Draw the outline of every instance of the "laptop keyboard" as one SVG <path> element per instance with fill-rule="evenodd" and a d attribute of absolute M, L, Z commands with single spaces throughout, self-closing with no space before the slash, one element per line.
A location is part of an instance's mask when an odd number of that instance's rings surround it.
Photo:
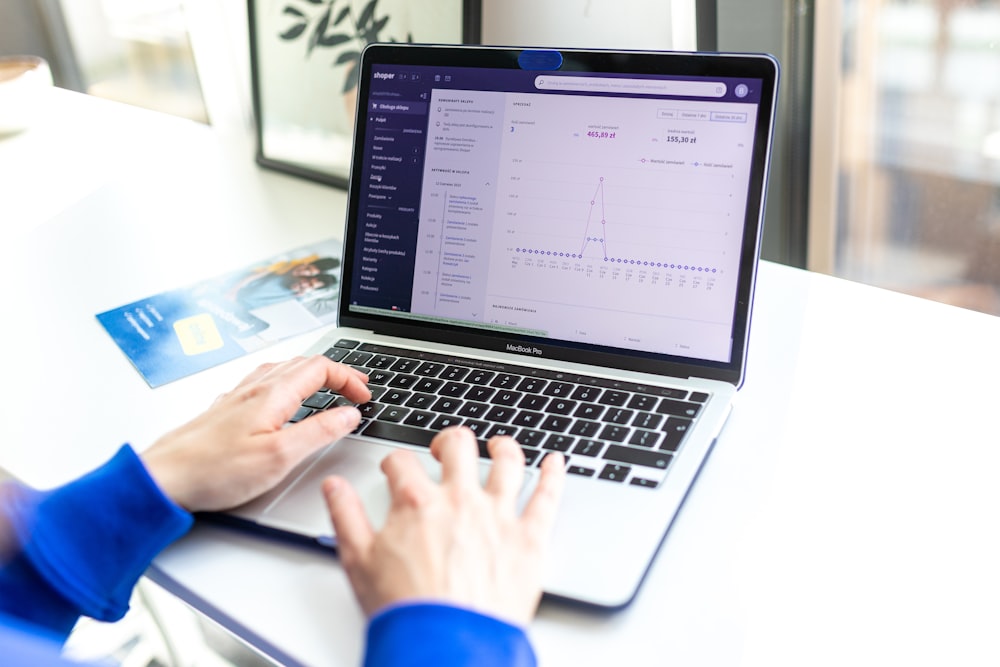
<path fill-rule="evenodd" d="M 673 458 L 710 394 L 678 388 L 654 386 L 536 368 L 474 360 L 343 339 L 326 351 L 324 355 L 368 374 L 372 401 L 358 406 L 363 416 L 356 434 L 428 448 L 436 432 L 451 425 L 465 425 L 477 435 L 481 456 L 487 457 L 486 440 L 495 435 L 510 435 L 519 441 L 529 466 L 538 466 L 548 452 L 559 451 L 565 455 L 569 474 L 615 483 L 654 488 L 661 484 Z M 352 403 L 325 388 L 304 401 L 291 421 L 296 422 L 324 409 Z"/>

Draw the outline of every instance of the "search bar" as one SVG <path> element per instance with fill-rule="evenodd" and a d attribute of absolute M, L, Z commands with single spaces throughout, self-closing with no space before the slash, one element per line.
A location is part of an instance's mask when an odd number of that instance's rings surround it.
<path fill-rule="evenodd" d="M 726 83 L 711 81 L 685 81 L 625 78 L 538 75 L 535 80 L 536 88 L 542 90 L 553 90 L 618 93 L 660 95 L 666 95 L 720 98 L 726 96 L 727 88 Z"/>

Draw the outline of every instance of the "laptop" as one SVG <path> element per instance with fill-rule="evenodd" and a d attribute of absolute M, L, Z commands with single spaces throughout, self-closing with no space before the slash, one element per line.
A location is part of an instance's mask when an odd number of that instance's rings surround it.
<path fill-rule="evenodd" d="M 427 446 L 438 429 L 460 423 L 474 430 L 482 448 L 481 475 L 490 470 L 483 443 L 494 433 L 511 434 L 523 447 L 530 470 L 520 500 L 530 496 L 546 452 L 560 451 L 567 457 L 567 480 L 544 577 L 545 594 L 610 609 L 630 603 L 731 412 L 731 401 L 743 380 L 762 221 L 778 79 L 778 63 L 767 55 L 523 49 L 490 47 L 375 44 L 361 56 L 354 149 L 348 199 L 338 324 L 308 350 L 368 372 L 374 400 L 360 407 L 365 419 L 357 431 L 302 463 L 278 488 L 225 516 L 246 527 L 336 546 L 319 485 L 332 471 L 348 477 L 360 491 L 374 525 L 383 522 L 389 497 L 378 462 L 397 446 L 418 451 L 430 475 L 440 474 Z M 293 422 L 345 400 L 322 390 L 306 400 Z"/>

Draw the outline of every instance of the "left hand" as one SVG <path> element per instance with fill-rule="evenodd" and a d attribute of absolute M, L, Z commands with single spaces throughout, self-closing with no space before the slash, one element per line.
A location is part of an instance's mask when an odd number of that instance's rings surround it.
<path fill-rule="evenodd" d="M 360 421 L 360 414 L 354 406 L 339 407 L 321 412 L 295 424 L 284 426 L 297 410 L 301 402 L 322 387 L 330 388 L 357 404 L 370 400 L 366 376 L 352 368 L 318 355 L 307 358 L 297 358 L 278 364 L 265 364 L 248 376 L 233 390 L 219 397 L 205 413 L 162 437 L 141 455 L 149 473 L 168 497 L 190 512 L 228 509 L 246 502 L 270 489 L 311 453 L 350 433 Z"/>

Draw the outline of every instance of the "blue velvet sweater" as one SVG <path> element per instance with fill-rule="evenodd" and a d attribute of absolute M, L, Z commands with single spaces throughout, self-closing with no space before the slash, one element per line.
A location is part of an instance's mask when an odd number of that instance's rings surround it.
<path fill-rule="evenodd" d="M 115 621 L 126 613 L 132 589 L 157 553 L 190 530 L 194 518 L 165 497 L 148 474 L 135 452 L 126 444 L 107 464 L 64 486 L 44 492 L 18 486 L 5 490 L 0 507 L 13 538 L 14 550 L 0 556 L 0 653 L 10 665 L 63 665 L 58 648 L 82 614 L 104 621 Z M 534 654 L 523 629 L 468 609 L 426 601 L 391 606 L 372 618 L 367 629 L 365 667 L 417 665 L 506 665 L 535 666 Z"/>

